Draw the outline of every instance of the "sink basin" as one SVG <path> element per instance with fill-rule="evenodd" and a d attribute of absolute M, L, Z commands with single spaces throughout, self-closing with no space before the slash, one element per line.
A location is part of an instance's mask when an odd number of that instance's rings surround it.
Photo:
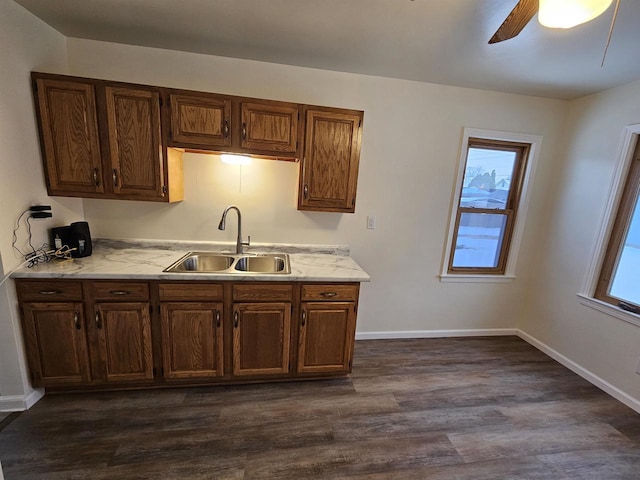
<path fill-rule="evenodd" d="M 209 252 L 190 252 L 164 270 L 164 272 L 179 273 L 212 273 L 235 274 L 249 273 L 252 274 L 290 274 L 290 266 L 288 254 L 262 254 L 232 255 Z"/>
<path fill-rule="evenodd" d="M 265 273 L 290 273 L 288 272 L 284 272 L 288 264 L 285 258 L 281 255 L 263 255 L 261 256 L 243 257 L 239 258 L 235 264 L 235 270 L 244 272 Z"/>

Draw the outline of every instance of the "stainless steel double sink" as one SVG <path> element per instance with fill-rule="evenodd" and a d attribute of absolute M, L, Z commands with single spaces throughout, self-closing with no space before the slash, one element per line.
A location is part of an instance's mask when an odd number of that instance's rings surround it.
<path fill-rule="evenodd" d="M 290 274 L 291 272 L 288 254 L 241 254 L 237 255 L 208 252 L 190 252 L 162 271 L 174 273 L 211 273 L 234 274 Z"/>

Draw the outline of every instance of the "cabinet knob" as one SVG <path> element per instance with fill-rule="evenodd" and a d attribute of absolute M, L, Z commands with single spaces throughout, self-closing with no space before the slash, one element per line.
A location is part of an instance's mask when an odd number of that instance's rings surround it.
<path fill-rule="evenodd" d="M 321 292 L 320 295 L 321 296 L 325 298 L 332 298 L 338 295 L 337 294 L 336 292 Z"/>
<path fill-rule="evenodd" d="M 302 317 L 301 326 L 304 327 L 306 323 L 306 317 L 307 315 L 305 310 L 303 310 L 302 313 Z"/>
<path fill-rule="evenodd" d="M 94 168 L 92 175 L 92 179 L 95 186 L 99 186 L 98 168 Z"/>
<path fill-rule="evenodd" d="M 216 322 L 216 326 L 218 329 L 221 325 L 221 318 L 220 311 L 218 310 L 216 310 L 215 318 Z"/>
<path fill-rule="evenodd" d="M 76 329 L 79 330 L 81 329 L 81 325 L 78 311 L 74 312 L 74 321 Z"/>
<path fill-rule="evenodd" d="M 243 123 L 242 126 L 242 139 L 245 140 L 246 140 L 247 136 L 247 127 L 246 123 Z"/>
<path fill-rule="evenodd" d="M 237 311 L 235 312 L 234 313 L 234 328 L 237 328 L 239 323 L 239 316 Z"/>
<path fill-rule="evenodd" d="M 308 197 L 309 187 L 308 189 L 308 184 L 305 184 L 303 188 L 303 195 L 306 200 Z"/>
<path fill-rule="evenodd" d="M 43 290 L 39 291 L 39 294 L 44 295 L 55 295 L 63 293 L 59 290 L 55 290 L 55 289 L 53 290 Z"/>
<path fill-rule="evenodd" d="M 112 172 L 113 186 L 116 187 L 118 186 L 118 174 L 116 169 L 113 169 Z"/>
<path fill-rule="evenodd" d="M 125 290 L 111 290 L 108 292 L 112 295 L 120 296 L 129 295 L 131 294 L 131 291 Z"/>
<path fill-rule="evenodd" d="M 229 123 L 226 119 L 224 122 L 223 129 L 223 135 L 225 138 L 229 136 L 229 130 L 230 132 Z"/>
<path fill-rule="evenodd" d="M 100 317 L 100 313 L 97 311 L 96 310 L 95 319 L 96 327 L 99 329 L 103 328 L 102 327 L 102 322 Z"/>

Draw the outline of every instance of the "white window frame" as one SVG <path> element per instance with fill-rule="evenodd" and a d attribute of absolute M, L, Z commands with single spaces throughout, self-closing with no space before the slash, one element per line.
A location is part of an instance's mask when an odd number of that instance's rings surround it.
<path fill-rule="evenodd" d="M 608 303 L 594 298 L 595 291 L 611 234 L 631 163 L 637 143 L 640 139 L 640 124 L 633 124 L 625 128 L 617 155 L 615 171 L 609 189 L 607 201 L 602 220 L 600 224 L 601 226 L 592 251 L 591 262 L 585 276 L 581 290 L 577 295 L 578 299 L 581 304 L 589 307 L 616 318 L 626 321 L 640 327 L 640 315 L 628 312 Z"/>
<path fill-rule="evenodd" d="M 439 277 L 441 282 L 475 283 L 479 282 L 496 283 L 513 281 L 516 277 L 516 266 L 531 195 L 531 190 L 542 144 L 542 136 L 471 128 L 464 128 L 460 151 L 460 156 L 451 204 L 449 220 L 449 225 L 441 271 Z M 453 241 L 456 223 L 456 215 L 459 205 L 463 180 L 467 158 L 469 138 L 473 138 L 530 144 L 529 156 L 525 168 L 523 184 L 511 241 L 504 274 L 460 274 L 448 273 L 448 267 L 452 253 Z"/>

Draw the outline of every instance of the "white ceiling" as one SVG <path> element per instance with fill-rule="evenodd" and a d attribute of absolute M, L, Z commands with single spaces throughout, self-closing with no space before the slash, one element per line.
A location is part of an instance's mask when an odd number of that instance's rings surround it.
<path fill-rule="evenodd" d="M 567 31 L 545 29 L 534 18 L 517 38 L 490 46 L 488 41 L 518 0 L 46 0 L 15 0 L 21 5 L 67 36 L 256 60 L 285 64 L 556 98 L 574 98 L 640 79 L 640 0 L 623 0 L 604 67 L 600 66 L 614 6 L 598 19 Z"/>

